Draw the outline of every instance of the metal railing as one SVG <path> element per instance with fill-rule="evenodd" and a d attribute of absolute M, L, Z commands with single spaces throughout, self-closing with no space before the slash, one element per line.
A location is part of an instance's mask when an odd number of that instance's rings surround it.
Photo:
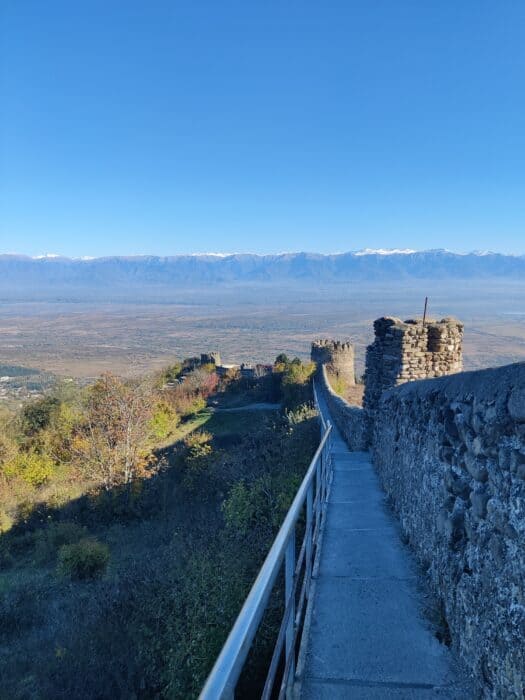
<path fill-rule="evenodd" d="M 279 700 L 286 697 L 294 682 L 297 653 L 300 644 L 307 602 L 309 597 L 313 567 L 319 544 L 319 535 L 324 517 L 328 486 L 331 475 L 331 424 L 325 421 L 319 409 L 322 429 L 322 435 L 320 443 L 281 527 L 208 678 L 200 695 L 200 700 L 231 700 L 234 696 L 236 686 L 255 636 L 268 605 L 272 591 L 284 565 L 284 611 L 262 695 L 263 700 L 276 697 L 277 687 Z M 296 558 L 296 529 L 304 514 L 305 527 L 302 543 Z M 314 385 L 314 396 L 316 405 L 319 410 L 317 394 Z"/>

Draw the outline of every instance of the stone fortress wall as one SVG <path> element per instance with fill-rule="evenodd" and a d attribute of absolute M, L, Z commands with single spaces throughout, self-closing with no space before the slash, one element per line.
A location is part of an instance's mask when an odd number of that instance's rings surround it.
<path fill-rule="evenodd" d="M 357 406 L 350 405 L 347 401 L 336 393 L 332 388 L 328 377 L 326 364 L 320 364 L 317 376 L 317 385 L 320 390 L 323 397 L 327 403 L 334 421 L 347 443 L 353 451 L 363 451 L 367 449 L 367 425 L 364 419 L 364 414 L 363 409 Z"/>
<path fill-rule="evenodd" d="M 330 372 L 343 379 L 347 385 L 355 385 L 355 362 L 353 345 L 349 342 L 337 341 L 330 339 L 320 339 L 313 342 L 311 348 L 311 357 L 312 361 L 320 365 L 325 365 Z"/>
<path fill-rule="evenodd" d="M 385 392 L 376 413 L 372 442 L 373 460 L 383 486 L 400 518 L 402 528 L 427 573 L 434 591 L 441 600 L 453 643 L 476 677 L 485 681 L 485 697 L 516 699 L 525 698 L 525 367 L 523 363 L 406 384 Z"/>
<path fill-rule="evenodd" d="M 453 318 L 445 318 L 440 321 L 410 319 L 404 322 L 395 317 L 384 317 L 374 321 L 375 340 L 367 349 L 365 369 L 365 384 L 364 407 L 372 418 L 383 391 L 406 382 L 432 377 L 438 377 L 462 371 L 462 350 L 463 324 Z"/>
<path fill-rule="evenodd" d="M 384 317 L 374 322 L 375 340 L 367 350 L 364 409 L 349 405 L 331 389 L 325 367 L 330 365 L 318 344 L 312 344 L 312 359 L 320 364 L 317 382 L 337 424 L 352 450 L 370 449 L 383 486 L 399 516 L 404 533 L 414 549 L 443 608 L 453 644 L 477 678 L 484 680 L 485 698 L 523 699 L 525 690 L 525 363 L 474 372 L 461 373 L 463 324 L 453 319 L 425 323 Z"/>

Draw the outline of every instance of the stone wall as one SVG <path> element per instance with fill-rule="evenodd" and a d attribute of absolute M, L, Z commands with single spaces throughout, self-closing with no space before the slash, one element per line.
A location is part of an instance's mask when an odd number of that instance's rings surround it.
<path fill-rule="evenodd" d="M 403 385 L 385 392 L 376 411 L 372 447 L 374 462 L 386 491 L 399 515 L 403 529 L 426 570 L 436 593 L 441 600 L 453 643 L 475 675 L 485 683 L 487 697 L 523 699 L 525 691 L 525 362 L 505 367 L 465 373 Z"/>
<path fill-rule="evenodd" d="M 316 379 L 316 386 L 322 397 L 326 402 L 333 419 L 351 450 L 358 451 L 367 450 L 367 433 L 364 409 L 351 405 L 331 389 L 327 373 L 327 369 L 325 364 L 319 364 Z"/>
<path fill-rule="evenodd" d="M 213 364 L 217 366 L 221 365 L 221 357 L 219 351 L 213 351 L 205 353 L 201 353 L 201 358 L 200 360 L 201 364 Z"/>
<path fill-rule="evenodd" d="M 404 322 L 397 318 L 383 317 L 374 321 L 375 341 L 367 348 L 365 374 L 365 389 L 364 406 L 372 419 L 383 391 L 406 382 L 432 377 L 437 377 L 462 371 L 462 346 L 463 324 L 453 318 L 445 318 L 440 321 L 428 320 L 424 323 L 420 320 L 408 320 Z"/>
<path fill-rule="evenodd" d="M 311 359 L 319 365 L 326 364 L 330 372 L 343 380 L 347 386 L 355 385 L 354 347 L 350 342 L 335 341 L 330 339 L 321 339 L 313 342 L 311 348 Z"/>

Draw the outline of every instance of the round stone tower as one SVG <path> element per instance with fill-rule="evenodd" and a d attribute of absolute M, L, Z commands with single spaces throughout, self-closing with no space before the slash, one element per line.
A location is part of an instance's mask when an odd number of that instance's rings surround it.
<path fill-rule="evenodd" d="M 311 357 L 312 361 L 318 364 L 326 364 L 329 371 L 344 380 L 347 385 L 355 385 L 354 350 L 353 345 L 349 342 L 337 341 L 330 339 L 320 339 L 313 342 L 311 348 Z"/>

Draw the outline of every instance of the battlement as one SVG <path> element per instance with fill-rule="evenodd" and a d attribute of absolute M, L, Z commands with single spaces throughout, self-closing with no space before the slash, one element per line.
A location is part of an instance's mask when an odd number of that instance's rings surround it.
<path fill-rule="evenodd" d="M 331 339 L 319 339 L 312 342 L 311 349 L 311 357 L 312 361 L 320 365 L 326 365 L 328 370 L 332 373 L 340 377 L 349 385 L 355 385 L 354 348 L 351 342 L 347 341 L 339 341 Z"/>
<path fill-rule="evenodd" d="M 462 371 L 462 353 L 463 323 L 452 318 L 444 318 L 439 321 L 428 319 L 424 322 L 420 319 L 409 319 L 405 321 L 394 317 L 381 317 L 374 322 L 375 340 L 367 349 L 366 360 L 364 407 L 373 415 L 383 391 L 406 382 L 451 374 Z"/>

